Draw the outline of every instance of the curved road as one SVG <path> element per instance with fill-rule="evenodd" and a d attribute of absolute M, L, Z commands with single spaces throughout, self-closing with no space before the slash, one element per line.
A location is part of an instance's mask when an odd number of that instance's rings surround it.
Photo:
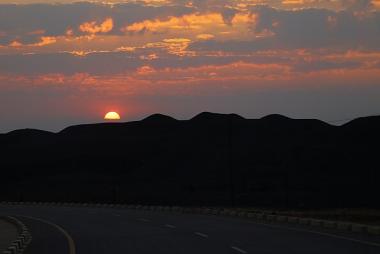
<path fill-rule="evenodd" d="M 303 228 L 277 224 L 270 225 L 260 224 L 246 220 L 235 218 L 151 211 L 141 211 L 125 209 L 101 208 L 38 207 L 26 206 L 0 206 L 0 215 L 14 215 L 21 219 L 30 229 L 34 239 L 24 254 L 80 254 L 117 253 L 140 254 L 200 254 L 204 253 L 233 254 L 251 253 L 268 254 L 341 254 L 380 254 L 380 242 L 378 237 L 348 235 L 332 232 L 324 232 L 320 233 L 312 231 L 308 228 Z"/>

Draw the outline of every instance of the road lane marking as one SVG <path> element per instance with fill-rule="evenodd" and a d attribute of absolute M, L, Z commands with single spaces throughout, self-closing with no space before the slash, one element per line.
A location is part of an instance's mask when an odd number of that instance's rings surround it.
<path fill-rule="evenodd" d="M 144 218 L 140 218 L 137 220 L 144 222 L 150 222 L 150 220 Z"/>
<path fill-rule="evenodd" d="M 176 226 L 168 224 L 166 224 L 165 227 L 172 228 L 172 229 L 176 228 Z"/>
<path fill-rule="evenodd" d="M 292 231 L 304 232 L 309 233 L 325 236 L 338 239 L 354 242 L 362 244 L 371 246 L 380 247 L 380 244 L 378 243 L 368 241 L 360 240 L 348 237 L 341 236 L 334 234 L 329 233 L 321 232 L 310 230 L 298 228 L 289 227 L 272 225 L 267 224 L 263 223 L 255 222 L 249 222 L 251 223 L 259 225 L 261 225 L 273 228 L 286 229 Z"/>
<path fill-rule="evenodd" d="M 34 220 L 36 220 L 54 227 L 60 231 L 66 238 L 68 242 L 69 250 L 69 254 L 74 254 L 76 253 L 76 249 L 74 240 L 73 239 L 68 232 L 58 225 L 43 219 L 33 217 L 29 216 L 16 216 L 18 217 L 22 217 Z"/>
<path fill-rule="evenodd" d="M 120 217 L 122 215 L 117 214 L 113 214 L 113 216 Z"/>
<path fill-rule="evenodd" d="M 232 249 L 244 254 L 245 254 L 249 253 L 247 252 L 246 251 L 239 248 L 235 246 L 231 246 L 231 250 Z"/>
<path fill-rule="evenodd" d="M 208 238 L 208 235 L 206 234 L 204 234 L 200 232 L 193 232 L 197 235 L 205 238 Z"/>

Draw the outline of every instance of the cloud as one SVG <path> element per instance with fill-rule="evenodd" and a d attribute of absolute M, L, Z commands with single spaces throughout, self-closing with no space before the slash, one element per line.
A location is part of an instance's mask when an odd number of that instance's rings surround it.
<path fill-rule="evenodd" d="M 96 21 L 88 22 L 86 22 L 80 25 L 79 28 L 80 31 L 86 33 L 92 34 L 103 33 L 107 33 L 111 31 L 112 31 L 114 25 L 113 20 L 112 18 L 108 18 L 98 25 Z"/>
<path fill-rule="evenodd" d="M 152 18 L 174 15 L 182 15 L 191 11 L 191 8 L 176 6 L 168 6 L 162 7 L 148 6 L 143 3 L 122 3 L 112 4 L 89 2 L 84 2 L 53 4 L 49 1 L 43 4 L 0 4 L 0 40 L 0 45 L 6 45 L 16 40 L 23 44 L 29 44 L 37 42 L 40 38 L 41 34 L 35 33 L 43 31 L 45 36 L 63 36 L 70 30 L 72 36 L 76 36 L 84 32 L 89 33 L 104 33 L 108 32 L 109 35 L 121 34 L 120 29 L 126 25 Z M 84 31 L 81 31 L 80 25 Z"/>
<path fill-rule="evenodd" d="M 122 30 L 125 32 L 130 32 L 137 33 L 148 32 L 161 33 L 170 30 L 205 30 L 209 27 L 212 26 L 216 27 L 225 25 L 223 18 L 220 14 L 216 13 L 212 13 L 206 14 L 195 13 L 178 17 L 172 16 L 167 19 L 163 20 L 158 19 L 152 20 L 151 19 L 142 21 L 143 22 L 137 22 L 127 26 Z"/>
<path fill-rule="evenodd" d="M 154 41 L 158 41 L 171 37 L 191 39 L 195 44 L 193 48 L 197 47 L 196 40 L 214 40 L 226 45 L 226 41 L 236 41 L 240 43 L 251 41 L 251 50 L 261 49 L 261 44 L 279 48 L 316 47 L 333 47 L 339 45 L 347 47 L 364 47 L 370 49 L 378 47 L 379 43 L 379 30 L 380 14 L 372 9 L 378 1 L 367 1 L 353 0 L 343 1 L 305 0 L 298 4 L 300 8 L 281 8 L 281 5 L 290 5 L 277 1 L 256 1 L 251 0 L 229 1 L 203 1 L 194 1 L 191 7 L 187 6 L 188 1 L 175 1 L 151 5 L 151 2 L 105 4 L 84 2 L 80 3 L 58 4 L 2 5 L 0 9 L 0 45 L 5 46 L 17 43 L 24 45 L 38 45 L 42 37 L 51 38 L 56 38 L 59 45 L 68 51 L 86 51 L 85 46 L 95 50 L 112 50 L 117 47 L 139 46 Z M 109 39 L 103 38 L 103 45 L 111 45 L 115 48 L 105 48 L 98 42 L 95 49 L 92 42 L 81 41 L 80 49 L 74 48 L 74 38 L 80 38 L 84 34 L 91 36 L 109 36 Z M 328 3 L 336 5 L 336 9 L 323 9 Z M 134 41 L 129 45 L 120 45 L 122 41 Z M 258 42 L 257 38 L 269 38 L 264 42 Z M 68 47 L 70 37 L 73 45 Z M 113 41 L 119 41 L 119 45 L 114 45 Z M 133 39 L 131 35 L 140 35 Z M 151 36 L 143 36 L 147 33 Z M 203 48 L 206 44 L 200 44 Z"/>
<path fill-rule="evenodd" d="M 215 36 L 211 34 L 199 34 L 198 36 L 197 34 L 197 39 L 204 40 L 209 40 L 215 38 Z"/>
<path fill-rule="evenodd" d="M 159 38 L 162 37 L 185 37 L 194 41 L 199 40 L 211 39 L 211 37 L 215 37 L 217 39 L 239 38 L 241 40 L 252 38 L 255 36 L 252 27 L 254 27 L 257 20 L 257 14 L 245 12 L 233 15 L 230 20 L 226 21 L 222 13 L 214 12 L 201 13 L 201 12 L 192 13 L 180 16 L 172 16 L 162 19 L 148 19 L 141 22 L 136 22 L 121 29 L 127 36 L 133 36 L 142 38 L 150 36 Z"/>
<path fill-rule="evenodd" d="M 356 68 L 318 69 L 308 72 L 302 72 L 285 63 L 261 64 L 238 61 L 226 64 L 202 65 L 191 67 L 173 67 L 157 68 L 151 65 L 142 65 L 134 69 L 116 74 L 108 75 L 109 74 L 96 75 L 85 72 L 75 72 L 68 74 L 56 72 L 34 75 L 0 75 L 0 88 L 4 91 L 11 89 L 15 91 L 29 89 L 55 89 L 72 90 L 78 93 L 93 93 L 93 96 L 98 96 L 101 91 L 102 97 L 110 94 L 125 95 L 136 95 L 143 96 L 149 94 L 154 95 L 163 94 L 177 96 L 185 91 L 190 94 L 197 94 L 202 91 L 209 95 L 214 94 L 221 89 L 231 94 L 241 91 L 252 91 L 259 89 L 276 90 L 286 85 L 288 89 L 308 89 L 313 87 L 329 90 L 331 84 L 340 85 L 342 90 L 349 85 L 356 85 L 360 83 L 362 87 L 366 85 L 376 86 L 377 81 L 380 77 L 380 69 L 375 67 L 369 69 L 365 68 Z"/>
<path fill-rule="evenodd" d="M 281 66 L 293 75 L 305 74 L 325 70 L 377 70 L 380 59 L 378 51 L 354 51 L 318 49 L 274 50 L 265 50 L 254 52 L 237 53 L 219 52 L 201 54 L 187 50 L 187 46 L 190 41 L 184 38 L 171 38 L 155 44 L 149 44 L 140 48 L 124 48 L 114 52 L 80 51 L 75 51 L 64 53 L 50 54 L 0 55 L 0 69 L 2 74 L 23 75 L 43 75 L 47 73 L 62 73 L 66 75 L 72 75 L 78 72 L 87 73 L 94 76 L 128 74 L 144 66 L 148 66 L 156 70 L 169 70 L 184 69 L 200 71 L 205 66 L 212 66 L 216 68 L 224 66 L 223 73 L 228 73 L 227 67 L 231 68 L 232 72 L 237 73 L 236 79 L 245 77 L 236 67 L 247 70 L 249 65 L 257 70 L 262 66 L 261 74 L 266 73 L 266 69 L 275 73 L 274 69 L 268 68 L 268 66 Z M 166 74 L 176 79 L 178 75 L 185 72 L 174 71 Z M 214 70 L 209 73 L 219 73 Z M 282 74 L 275 77 L 280 79 Z M 245 63 L 239 65 L 233 63 Z M 246 72 L 252 74 L 253 72 Z"/>
<path fill-rule="evenodd" d="M 380 0 L 372 0 L 372 4 L 375 8 L 380 9 Z"/>
<path fill-rule="evenodd" d="M 55 37 L 51 36 L 42 36 L 41 39 L 41 41 L 37 43 L 30 45 L 33 46 L 41 46 L 39 47 L 51 44 L 56 43 L 57 39 Z"/>
<path fill-rule="evenodd" d="M 224 81 L 229 80 L 231 81 L 236 80 L 248 80 L 252 81 L 257 80 L 287 79 L 290 71 L 290 67 L 286 65 L 276 64 L 258 64 L 242 62 L 234 62 L 223 65 L 207 65 L 194 67 L 180 68 L 171 68 L 155 69 L 150 66 L 146 66 L 142 67 L 144 71 L 139 70 L 135 78 L 152 82 L 167 83 L 189 82 L 191 83 L 205 81 L 213 81 L 220 80 Z"/>
<path fill-rule="evenodd" d="M 354 13 L 346 11 L 335 12 L 323 9 L 281 10 L 265 7 L 257 7 L 249 9 L 257 17 L 251 26 L 252 33 L 250 38 L 244 38 L 238 37 L 227 40 L 221 40 L 217 37 L 211 40 L 194 42 L 189 46 L 189 50 L 200 51 L 211 51 L 242 52 L 275 49 L 319 48 L 327 48 L 334 49 L 338 48 L 351 49 L 362 49 L 375 50 L 379 49 L 380 41 L 380 30 L 378 24 L 380 24 L 380 13 L 376 12 L 370 14 L 362 17 L 357 17 Z"/>
<path fill-rule="evenodd" d="M 9 44 L 9 46 L 14 48 L 29 47 L 42 47 L 48 45 L 53 44 L 57 42 L 57 38 L 52 36 L 42 36 L 41 38 L 40 36 L 40 41 L 33 43 L 28 44 L 24 44 L 18 41 L 14 41 Z"/>

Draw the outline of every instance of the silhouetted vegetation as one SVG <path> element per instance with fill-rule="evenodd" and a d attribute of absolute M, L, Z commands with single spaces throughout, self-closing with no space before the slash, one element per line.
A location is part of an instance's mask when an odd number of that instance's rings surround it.
<path fill-rule="evenodd" d="M 296 120 L 277 115 L 273 115 L 251 121 L 236 115 L 203 113 L 190 120 L 182 122 L 163 115 L 154 115 L 142 121 L 123 123 L 113 123 L 73 126 L 58 133 L 52 133 L 34 130 L 20 130 L 0 135 L 1 172 L 0 189 L 0 200 L 19 201 L 49 201 L 127 203 L 189 205 L 221 205 L 293 207 L 378 207 L 379 179 L 378 159 L 380 135 L 380 117 L 360 118 L 342 126 L 333 126 L 317 120 Z"/>

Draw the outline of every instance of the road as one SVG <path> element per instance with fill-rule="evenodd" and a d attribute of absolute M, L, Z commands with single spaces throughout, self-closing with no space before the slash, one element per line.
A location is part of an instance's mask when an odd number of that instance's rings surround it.
<path fill-rule="evenodd" d="M 377 237 L 350 235 L 344 235 L 333 232 L 315 232 L 310 229 L 277 224 L 266 225 L 243 219 L 225 217 L 164 212 L 106 208 L 39 207 L 27 206 L 0 206 L 0 215 L 11 215 L 16 216 L 23 221 L 30 229 L 34 239 L 24 254 L 96 254 L 100 253 L 157 254 L 200 254 L 204 253 L 233 254 L 255 253 L 262 254 L 340 254 L 380 254 L 380 242 Z"/>

